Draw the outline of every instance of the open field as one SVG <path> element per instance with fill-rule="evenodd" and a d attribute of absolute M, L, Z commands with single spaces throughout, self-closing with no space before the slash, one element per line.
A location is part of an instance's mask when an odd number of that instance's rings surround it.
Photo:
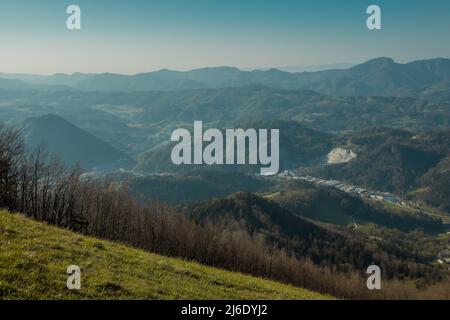
<path fill-rule="evenodd" d="M 20 215 L 1 211 L 0 219 L 0 299 L 324 299 L 328 297 L 307 290 L 270 281 L 208 267 L 180 260 L 160 256 L 119 244 L 81 235 L 45 224 L 32 221 Z M 67 275 L 66 270 L 69 265 L 78 265 L 81 269 L 81 290 L 72 292 L 66 288 Z"/>

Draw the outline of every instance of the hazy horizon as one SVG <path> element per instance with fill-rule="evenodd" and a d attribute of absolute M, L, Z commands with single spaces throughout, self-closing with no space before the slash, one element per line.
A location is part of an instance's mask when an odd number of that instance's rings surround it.
<path fill-rule="evenodd" d="M 186 69 L 173 69 L 165 67 L 161 67 L 150 70 L 145 70 L 135 73 L 115 73 L 110 71 L 98 72 L 83 72 L 77 71 L 68 73 L 64 72 L 44 73 L 35 73 L 13 72 L 3 72 L 3 70 L 0 70 L 0 74 L 7 75 L 18 75 L 41 76 L 48 76 L 60 74 L 70 75 L 77 74 L 99 74 L 106 73 L 126 75 L 134 75 L 144 73 L 149 73 L 161 71 L 165 70 L 179 72 L 187 72 L 202 69 L 225 68 L 234 68 L 238 69 L 242 71 L 252 71 L 276 69 L 287 72 L 294 73 L 298 71 L 287 71 L 290 69 L 317 69 L 317 71 L 323 70 L 327 70 L 330 68 L 344 69 L 348 67 L 354 66 L 365 62 L 365 61 L 358 63 L 336 63 L 321 65 L 300 65 L 278 66 L 271 66 L 255 68 L 238 67 L 231 65 L 222 65 L 212 66 L 206 65 L 201 67 Z"/>
<path fill-rule="evenodd" d="M 340 63 L 320 65 L 277 66 L 256 68 L 245 68 L 228 65 L 206 66 L 190 69 L 172 69 L 163 67 L 152 70 L 145 70 L 134 73 L 121 73 L 108 71 L 100 72 L 82 72 L 78 71 L 72 72 L 37 73 L 11 72 L 4 72 L 0 69 L 0 75 L 7 76 L 19 75 L 24 76 L 36 76 L 38 77 L 43 76 L 64 75 L 87 74 L 106 74 L 129 75 L 131 76 L 140 74 L 151 73 L 162 71 L 187 72 L 204 69 L 233 68 L 235 68 L 241 71 L 266 71 L 272 69 L 274 69 L 289 73 L 317 72 L 335 69 L 348 69 L 375 59 L 386 58 L 392 58 L 390 57 L 374 57 L 364 61 L 356 63 Z M 396 64 L 406 64 L 417 61 L 422 61 L 438 59 L 450 59 L 450 57 L 442 57 L 438 56 L 436 57 L 426 58 L 404 61 L 398 61 L 393 59 Z"/>
<path fill-rule="evenodd" d="M 35 1 L 19 0 L 4 0 L 0 5 L 0 33 L 2 37 L 2 50 L 0 62 L 0 73 L 41 74 L 70 73 L 104 73 L 133 74 L 164 69 L 185 71 L 204 67 L 233 66 L 242 69 L 284 68 L 288 66 L 319 66 L 346 63 L 358 64 L 375 57 L 388 56 L 399 62 L 433 58 L 437 56 L 450 57 L 450 44 L 446 41 L 450 28 L 450 20 L 445 16 L 450 10 L 449 1 L 437 0 L 431 5 L 427 3 L 410 3 L 406 6 L 401 3 L 383 0 L 376 1 L 382 10 L 382 30 L 368 30 L 366 25 L 368 1 L 352 0 L 341 3 L 330 0 L 324 0 L 319 3 L 301 3 L 292 0 L 270 1 L 209 1 L 205 0 L 137 1 L 100 0 L 95 2 L 84 0 L 68 1 L 46 0 Z M 82 13 L 82 28 L 78 31 L 71 31 L 66 28 L 66 8 L 72 4 L 80 5 Z"/>

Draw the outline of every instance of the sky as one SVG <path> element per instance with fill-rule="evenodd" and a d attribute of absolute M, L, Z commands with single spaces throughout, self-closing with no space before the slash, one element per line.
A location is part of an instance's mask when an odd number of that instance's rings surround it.
<path fill-rule="evenodd" d="M 388 56 L 399 62 L 439 57 L 450 57 L 450 0 L 411 1 L 393 0 L 316 0 L 310 1 L 292 0 L 72 0 L 0 0 L 0 72 L 42 74 L 85 72 L 95 73 L 106 72 L 132 74 L 162 69 L 187 70 L 210 66 L 233 66 L 244 69 L 261 69 L 297 66 L 312 66 L 342 63 L 360 63 L 376 57 Z M 366 26 L 367 7 L 372 4 L 380 5 L 382 15 L 382 30 L 368 30 Z M 66 28 L 66 8 L 73 3 L 81 8 L 81 30 L 71 31 Z"/>

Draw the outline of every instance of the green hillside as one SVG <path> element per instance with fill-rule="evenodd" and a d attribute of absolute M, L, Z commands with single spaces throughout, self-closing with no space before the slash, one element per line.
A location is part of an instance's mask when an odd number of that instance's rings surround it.
<path fill-rule="evenodd" d="M 229 272 L 179 260 L 155 255 L 119 244 L 84 236 L 27 219 L 20 215 L 0 211 L 0 299 L 217 299 L 324 299 L 328 297 L 299 288 L 235 273 Z M 68 265 L 79 265 L 82 271 L 81 291 L 70 291 L 65 287 L 67 276 L 65 272 Z"/>

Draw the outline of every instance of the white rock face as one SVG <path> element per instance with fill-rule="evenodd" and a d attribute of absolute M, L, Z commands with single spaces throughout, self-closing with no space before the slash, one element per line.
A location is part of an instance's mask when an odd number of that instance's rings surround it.
<path fill-rule="evenodd" d="M 356 158 L 357 156 L 352 150 L 348 150 L 341 148 L 334 148 L 327 156 L 327 163 L 330 164 L 336 164 L 345 163 L 351 161 L 351 160 Z"/>

